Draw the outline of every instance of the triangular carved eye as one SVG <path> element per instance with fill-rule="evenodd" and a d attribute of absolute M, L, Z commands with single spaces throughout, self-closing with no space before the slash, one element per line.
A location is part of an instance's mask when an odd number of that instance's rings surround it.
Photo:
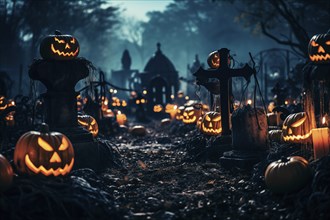
<path fill-rule="evenodd" d="M 62 138 L 62 143 L 59 148 L 60 151 L 65 151 L 69 146 L 69 144 L 67 140 L 63 137 Z"/>
<path fill-rule="evenodd" d="M 318 44 L 313 40 L 311 43 L 312 46 L 315 47 L 319 46 L 319 44 Z"/>
<path fill-rule="evenodd" d="M 206 122 L 207 121 L 211 121 L 211 119 L 207 114 L 205 117 Z"/>
<path fill-rule="evenodd" d="M 38 137 L 38 145 L 44 149 L 46 151 L 54 151 L 54 149 L 50 146 L 52 145 L 50 145 L 44 140 L 40 137 Z"/>

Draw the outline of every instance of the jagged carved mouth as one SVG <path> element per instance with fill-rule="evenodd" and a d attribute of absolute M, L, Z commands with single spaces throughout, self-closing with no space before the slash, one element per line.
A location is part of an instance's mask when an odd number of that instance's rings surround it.
<path fill-rule="evenodd" d="M 25 163 L 30 170 L 37 174 L 41 172 L 43 174 L 46 176 L 54 175 L 55 176 L 63 175 L 63 176 L 70 172 L 73 166 L 74 162 L 74 158 L 72 158 L 70 164 L 66 164 L 63 168 L 60 167 L 56 169 L 53 168 L 47 169 L 42 165 L 41 165 L 38 167 L 37 168 L 31 160 L 30 161 L 29 155 L 26 155 L 25 158 Z"/>
<path fill-rule="evenodd" d="M 311 130 L 310 132 L 304 135 L 290 135 L 284 136 L 283 134 L 283 140 L 286 141 L 290 141 L 301 140 L 305 140 L 309 138 L 311 136 L 312 132 Z"/>
<path fill-rule="evenodd" d="M 202 125 L 202 131 L 206 132 L 207 133 L 214 133 L 218 134 L 222 132 L 222 128 L 215 129 L 213 128 L 209 128 L 205 127 L 204 122 Z"/>
<path fill-rule="evenodd" d="M 67 57 L 65 56 L 70 56 L 74 57 L 78 54 L 79 50 L 79 48 L 76 49 L 75 52 L 65 52 L 55 49 L 54 45 L 52 43 L 51 45 L 51 49 L 53 52 L 54 53 L 60 55 L 58 56 L 63 56 Z"/>
<path fill-rule="evenodd" d="M 192 116 L 194 117 L 190 119 L 188 118 L 189 119 L 183 118 L 183 122 L 188 124 L 193 123 L 197 122 L 196 121 L 196 116 Z"/>
<path fill-rule="evenodd" d="M 319 61 L 326 60 L 330 59 L 330 54 L 321 55 L 317 54 L 315 55 L 309 55 L 311 61 Z"/>

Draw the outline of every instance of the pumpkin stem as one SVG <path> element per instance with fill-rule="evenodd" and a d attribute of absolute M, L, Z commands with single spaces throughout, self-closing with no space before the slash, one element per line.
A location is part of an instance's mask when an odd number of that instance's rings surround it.
<path fill-rule="evenodd" d="M 49 133 L 49 127 L 46 123 L 42 123 L 40 127 L 40 132 L 43 133 Z"/>
<path fill-rule="evenodd" d="M 288 162 L 289 160 L 287 157 L 283 156 L 281 158 L 281 162 Z"/>
<path fill-rule="evenodd" d="M 55 35 L 62 35 L 62 34 L 59 30 L 55 30 Z"/>

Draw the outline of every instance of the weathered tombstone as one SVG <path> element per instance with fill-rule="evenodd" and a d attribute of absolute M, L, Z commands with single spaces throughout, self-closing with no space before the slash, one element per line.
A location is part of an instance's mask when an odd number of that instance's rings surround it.
<path fill-rule="evenodd" d="M 232 151 L 224 152 L 224 155 L 220 159 L 221 164 L 226 167 L 231 167 L 235 166 L 237 167 L 246 168 L 250 167 L 261 160 L 262 157 L 264 156 L 268 149 L 267 144 L 267 136 L 268 130 L 267 119 L 266 114 L 263 109 L 257 108 L 253 108 L 249 105 L 247 105 L 234 111 L 232 115 L 232 143 L 233 149 Z"/>

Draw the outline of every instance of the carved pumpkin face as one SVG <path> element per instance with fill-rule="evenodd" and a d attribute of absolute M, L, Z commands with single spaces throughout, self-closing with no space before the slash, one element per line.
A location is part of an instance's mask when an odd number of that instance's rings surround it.
<path fill-rule="evenodd" d="M 282 128 L 282 135 L 283 139 L 285 142 L 298 143 L 305 143 L 310 142 L 311 136 L 312 133 L 310 124 L 306 112 L 300 112 L 298 113 L 291 114 L 284 120 Z"/>
<path fill-rule="evenodd" d="M 315 63 L 330 63 L 330 33 L 326 33 L 328 34 L 322 34 L 314 35 L 311 39 L 308 46 L 308 51 L 310 60 Z"/>
<path fill-rule="evenodd" d="M 180 106 L 177 110 L 176 115 L 176 120 L 181 121 L 183 119 L 183 115 L 185 108 L 184 106 Z"/>
<path fill-rule="evenodd" d="M 183 113 L 183 119 L 182 119 L 185 124 L 192 124 L 196 123 L 198 119 L 201 115 L 202 111 L 201 108 L 195 108 L 193 106 L 185 108 L 184 112 Z"/>
<path fill-rule="evenodd" d="M 210 53 L 208 57 L 207 62 L 210 68 L 214 69 L 218 69 L 220 66 L 220 56 L 218 51 L 214 51 Z M 228 57 L 228 67 L 230 64 L 230 57 Z"/>
<path fill-rule="evenodd" d="M 33 131 L 28 132 L 22 135 L 19 139 L 16 145 L 14 153 L 14 162 L 19 172 L 32 175 L 56 176 L 63 175 L 67 175 L 71 170 L 73 166 L 74 162 L 74 150 L 70 141 L 66 136 L 58 132 L 49 132 L 47 125 L 43 124 L 41 132 Z"/>
<path fill-rule="evenodd" d="M 156 105 L 154 105 L 153 110 L 155 113 L 158 113 L 162 111 L 163 109 L 162 105 L 158 104 Z"/>
<path fill-rule="evenodd" d="M 204 134 L 211 135 L 219 135 L 222 131 L 221 121 L 221 117 L 220 113 L 212 111 L 208 112 L 203 116 L 203 118 L 201 124 L 201 130 Z"/>
<path fill-rule="evenodd" d="M 99 131 L 97 122 L 92 116 L 88 115 L 78 115 L 78 124 L 83 127 L 87 130 L 95 137 L 98 135 L 98 131 Z"/>
<path fill-rule="evenodd" d="M 74 37 L 70 35 L 62 35 L 59 31 L 55 31 L 55 35 L 50 35 L 45 37 L 42 41 L 40 45 L 40 53 L 41 57 L 45 59 L 62 60 L 69 60 L 74 58 L 78 56 L 80 50 L 78 40 Z"/>

